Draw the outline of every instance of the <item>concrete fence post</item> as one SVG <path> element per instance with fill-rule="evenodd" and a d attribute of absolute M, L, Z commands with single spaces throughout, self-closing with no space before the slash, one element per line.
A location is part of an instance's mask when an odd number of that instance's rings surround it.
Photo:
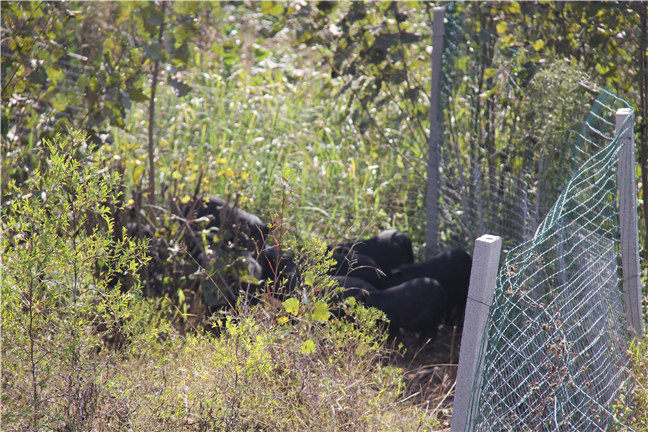
<path fill-rule="evenodd" d="M 619 155 L 617 175 L 618 183 L 618 199 L 621 242 L 622 280 L 625 310 L 628 321 L 635 337 L 641 337 L 643 333 L 643 323 L 641 305 L 641 284 L 639 262 L 639 253 L 637 219 L 637 196 L 635 180 L 635 161 L 634 156 L 635 152 L 634 133 L 634 112 L 630 107 L 617 110 L 615 120 L 616 127 L 615 134 L 621 141 Z"/>
<path fill-rule="evenodd" d="M 474 413 L 470 410 L 471 398 L 479 399 L 479 394 L 472 395 L 474 383 L 480 381 L 479 358 L 485 326 L 486 326 L 495 290 L 500 258 L 502 242 L 501 236 L 484 235 L 476 239 L 474 250 L 468 297 L 463 328 L 451 426 L 451 432 L 465 432 L 471 429 L 470 423 Z"/>
<path fill-rule="evenodd" d="M 445 7 L 434 7 L 433 18 L 432 76 L 430 99 L 430 128 L 428 140 L 427 182 L 426 201 L 427 210 L 426 231 L 426 255 L 428 259 L 438 251 L 439 190 L 440 186 L 440 151 L 439 147 L 441 136 L 439 117 L 440 111 L 440 86 L 444 40 L 444 29 Z"/>

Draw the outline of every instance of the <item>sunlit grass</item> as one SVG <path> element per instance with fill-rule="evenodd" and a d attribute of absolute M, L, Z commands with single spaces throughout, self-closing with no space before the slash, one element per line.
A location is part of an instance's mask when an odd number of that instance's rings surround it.
<path fill-rule="evenodd" d="M 229 321 L 218 338 L 207 334 L 193 334 L 175 341 L 170 348 L 159 355 L 140 359 L 130 359 L 114 364 L 102 378 L 101 385 L 105 390 L 98 404 L 103 425 L 120 429 L 128 426 L 136 430 L 173 430 L 183 427 L 188 430 L 290 430 L 334 431 L 389 430 L 441 430 L 435 414 L 401 400 L 402 376 L 396 368 L 381 365 L 379 358 L 381 350 L 362 339 L 368 335 L 348 324 L 329 322 L 317 326 L 304 322 L 295 327 L 264 318 L 269 314 L 257 308 L 237 321 Z M 311 349 L 303 349 L 306 338 L 311 342 Z M 114 415 L 121 409 L 122 416 Z"/>
<path fill-rule="evenodd" d="M 199 74 L 191 93 L 183 98 L 176 97 L 169 89 L 163 89 L 157 103 L 159 139 L 157 149 L 158 181 L 179 196 L 193 193 L 200 178 L 202 191 L 237 199 L 242 207 L 270 222 L 282 206 L 281 195 L 287 195 L 286 219 L 298 237 L 308 238 L 313 235 L 328 239 L 373 235 L 378 230 L 395 227 L 422 239 L 424 217 L 423 200 L 425 184 L 421 143 L 408 141 L 404 133 L 400 142 L 383 142 L 384 132 L 375 130 L 359 134 L 351 121 L 339 116 L 341 99 L 322 98 L 322 82 L 316 75 L 309 80 L 273 82 L 270 75 L 259 85 L 238 85 L 237 81 L 212 74 Z M 146 144 L 147 110 L 143 107 L 132 111 L 128 120 L 128 133 L 117 133 L 116 144 L 124 153 L 124 159 L 131 184 L 146 183 Z"/>

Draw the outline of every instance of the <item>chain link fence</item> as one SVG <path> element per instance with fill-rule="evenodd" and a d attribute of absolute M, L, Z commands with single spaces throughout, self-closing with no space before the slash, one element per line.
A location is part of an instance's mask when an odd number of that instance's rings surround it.
<path fill-rule="evenodd" d="M 519 142 L 500 142 L 497 137 L 509 120 L 520 124 L 541 120 L 529 113 L 530 104 L 509 105 L 496 120 L 489 111 L 502 100 L 496 100 L 492 88 L 530 102 L 538 96 L 528 93 L 534 87 L 520 85 L 515 52 L 499 52 L 495 35 L 482 28 L 478 40 L 468 40 L 460 4 L 447 4 L 442 72 L 440 167 L 439 232 L 449 232 L 444 243 L 468 245 L 484 233 L 502 236 L 506 255 L 499 272 L 495 294 L 485 329 L 469 412 L 473 414 L 462 431 L 602 431 L 621 426 L 615 418 L 614 405 L 631 397 L 634 386 L 626 353 L 631 339 L 621 291 L 620 241 L 617 170 L 620 141 L 615 131 L 615 112 L 620 108 L 631 108 L 627 102 L 604 90 L 594 91 L 577 76 L 565 77 L 572 89 L 568 100 L 556 101 L 554 118 L 546 120 L 554 128 L 558 119 L 579 120 L 558 135 L 534 124 L 536 134 L 511 133 Z M 574 100 L 573 108 L 562 108 L 560 104 Z"/>
<path fill-rule="evenodd" d="M 627 353 L 630 341 L 620 284 L 620 238 L 617 205 L 617 162 L 620 142 L 613 134 L 614 123 L 609 120 L 618 106 L 628 105 L 608 94 L 611 102 L 602 113 L 589 117 L 594 120 L 582 138 L 602 148 L 576 172 L 531 239 L 512 249 L 507 255 L 501 267 L 482 349 L 481 381 L 476 383 L 472 393 L 480 396 L 472 400 L 472 408 L 477 414 L 472 422 L 474 431 L 529 430 L 570 430 L 605 431 L 615 424 L 614 404 L 631 397 L 633 386 Z"/>
<path fill-rule="evenodd" d="M 475 238 L 486 233 L 503 236 L 505 251 L 531 238 L 569 179 L 591 155 L 600 149 L 602 144 L 590 136 L 598 130 L 614 95 L 595 89 L 583 72 L 571 65 L 558 62 L 545 70 L 528 70 L 529 66 L 519 53 L 498 43 L 499 37 L 487 28 L 467 28 L 477 19 L 465 20 L 465 6 L 452 2 L 447 5 L 441 79 L 440 111 L 441 137 L 439 146 L 440 198 L 438 202 L 440 246 L 459 245 L 471 247 Z"/>

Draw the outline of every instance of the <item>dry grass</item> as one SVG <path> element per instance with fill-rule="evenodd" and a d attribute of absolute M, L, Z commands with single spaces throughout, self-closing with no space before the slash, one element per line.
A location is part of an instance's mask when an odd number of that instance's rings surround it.
<path fill-rule="evenodd" d="M 201 334 L 176 339 L 168 351 L 149 358 L 126 359 L 113 365 L 99 384 L 103 391 L 99 400 L 95 422 L 97 430 L 189 430 L 272 431 L 295 430 L 323 431 L 408 430 L 440 430 L 434 411 L 417 408 L 411 401 L 403 401 L 404 377 L 401 370 L 384 364 L 380 361 L 385 352 L 373 337 L 354 325 L 333 320 L 315 323 L 298 318 L 291 324 L 279 324 L 262 309 L 256 307 L 248 316 L 226 322 L 220 336 Z M 312 353 L 305 344 L 307 340 L 313 340 Z"/>

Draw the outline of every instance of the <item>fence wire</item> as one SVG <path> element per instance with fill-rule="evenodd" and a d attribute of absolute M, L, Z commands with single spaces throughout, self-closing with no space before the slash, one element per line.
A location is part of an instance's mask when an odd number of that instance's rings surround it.
<path fill-rule="evenodd" d="M 466 6 L 452 1 L 447 6 L 441 79 L 440 116 L 439 121 L 441 125 L 440 166 L 439 234 L 446 235 L 441 246 L 454 245 L 472 247 L 474 239 L 484 234 L 500 235 L 504 240 L 504 249 L 508 250 L 531 237 L 565 186 L 566 182 L 589 157 L 601 148 L 602 144 L 590 136 L 598 130 L 613 96 L 604 91 L 596 92 L 580 81 L 577 71 L 559 71 L 560 81 L 549 71 L 534 71 L 535 86 L 519 82 L 523 58 L 509 48 L 501 48 L 496 35 L 482 28 L 476 37 L 474 29 L 467 28 Z M 542 76 L 547 73 L 565 96 L 562 100 L 539 100 L 536 89 L 543 86 Z M 535 103 L 542 103 L 546 112 L 541 112 Z"/>
<path fill-rule="evenodd" d="M 615 423 L 614 404 L 631 397 L 633 386 L 627 353 L 630 340 L 621 292 L 619 259 L 620 239 L 617 205 L 617 159 L 620 143 L 614 136 L 613 117 L 617 107 L 629 107 L 625 102 L 606 94 L 612 103 L 589 118 L 597 120 L 583 130 L 583 138 L 598 146 L 608 142 L 578 170 L 538 228 L 534 237 L 508 252 L 499 273 L 496 290 L 482 348 L 481 381 L 475 383 L 471 412 L 475 413 L 470 431 L 524 430 L 543 431 L 606 431 Z"/>
<path fill-rule="evenodd" d="M 495 105 L 490 99 L 490 89 L 522 99 L 533 100 L 509 72 L 516 61 L 515 53 L 500 53 L 495 35 L 483 29 L 478 40 L 469 39 L 461 4 L 453 2 L 447 4 L 442 72 L 440 168 L 441 186 L 439 205 L 440 232 L 451 232 L 446 243 L 472 246 L 474 239 L 484 234 L 501 235 L 506 256 L 500 269 L 490 315 L 483 338 L 477 374 L 465 431 L 605 431 L 614 425 L 624 427 L 615 419 L 614 404 L 633 395 L 633 382 L 627 352 L 631 338 L 624 311 L 621 287 L 619 215 L 617 208 L 617 165 L 620 143 L 615 134 L 615 114 L 618 108 L 631 108 L 627 102 L 602 89 L 596 95 L 584 86 L 577 86 L 572 97 L 578 104 L 569 111 L 570 121 L 581 117 L 564 134 L 530 137 L 547 141 L 531 143 L 520 133 L 518 143 L 497 142 L 497 132 L 508 117 L 524 117 L 514 104 L 497 110 L 504 119 L 499 123 L 488 113 Z"/>

